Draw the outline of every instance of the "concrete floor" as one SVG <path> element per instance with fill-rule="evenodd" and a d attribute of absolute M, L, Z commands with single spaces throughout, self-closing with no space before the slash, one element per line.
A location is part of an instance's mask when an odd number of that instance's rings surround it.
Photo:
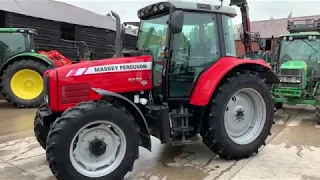
<path fill-rule="evenodd" d="M 230 179 L 234 180 L 239 179 L 307 179 L 311 180 L 320 179 L 320 126 L 316 125 L 313 107 L 298 106 L 296 107 L 286 107 L 276 113 L 276 123 L 272 130 L 272 135 L 268 140 L 266 146 L 262 148 L 258 155 L 238 161 L 228 161 L 220 159 L 206 148 L 201 142 L 181 148 L 172 147 L 169 145 L 161 145 L 158 140 L 153 139 L 153 152 L 140 148 L 140 157 L 136 162 L 133 172 L 127 175 L 126 180 L 183 180 L 188 179 L 197 180 Z M 46 162 L 44 151 L 41 149 L 33 136 L 33 118 L 35 113 L 35 109 L 15 109 L 11 107 L 4 102 L 0 102 L 0 180 L 22 180 L 54 180 Z"/>

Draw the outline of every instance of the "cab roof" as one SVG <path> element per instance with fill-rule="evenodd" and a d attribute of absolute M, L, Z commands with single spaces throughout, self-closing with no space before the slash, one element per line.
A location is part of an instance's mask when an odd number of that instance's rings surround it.
<path fill-rule="evenodd" d="M 235 8 L 227 6 L 221 6 L 217 4 L 213 4 L 199 3 L 187 1 L 180 1 L 174 0 L 176 1 L 167 1 L 170 3 L 175 7 L 177 8 L 194 10 L 205 11 L 215 12 L 219 13 L 228 14 L 234 16 L 238 15 L 235 9 Z"/>
<path fill-rule="evenodd" d="M 287 34 L 281 35 L 280 38 L 283 37 L 290 36 L 295 37 L 299 37 L 314 36 L 320 36 L 320 33 L 318 32 L 300 32 L 302 33 L 297 33 Z"/>
<path fill-rule="evenodd" d="M 36 34 L 36 30 L 35 29 L 27 28 L 0 28 L 0 33 L 23 33 Z"/>
<path fill-rule="evenodd" d="M 140 11 L 151 7 L 151 8 L 155 5 L 163 3 L 167 5 L 169 4 L 173 6 L 174 8 L 186 10 L 191 10 L 215 13 L 219 13 L 226 14 L 233 17 L 237 16 L 237 13 L 235 8 L 228 6 L 221 6 L 221 8 L 219 4 L 214 4 L 200 3 L 187 1 L 171 0 L 167 0 L 169 1 L 156 2 L 158 3 L 151 4 L 145 7 L 141 8 L 138 12 Z"/>

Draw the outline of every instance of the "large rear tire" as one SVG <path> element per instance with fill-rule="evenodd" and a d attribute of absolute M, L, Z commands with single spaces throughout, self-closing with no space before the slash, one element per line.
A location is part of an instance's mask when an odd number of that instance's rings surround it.
<path fill-rule="evenodd" d="M 21 108 L 34 108 L 39 106 L 43 101 L 43 79 L 42 77 L 45 71 L 49 68 L 44 64 L 34 60 L 19 60 L 11 64 L 5 69 L 3 74 L 1 78 L 1 83 L 0 87 L 2 96 L 10 103 L 15 106 Z"/>
<path fill-rule="evenodd" d="M 118 180 L 123 179 L 126 174 L 133 169 L 134 162 L 138 157 L 138 147 L 140 142 L 138 129 L 132 116 L 124 108 L 113 105 L 105 101 L 100 101 L 96 102 L 83 102 L 74 107 L 69 109 L 62 114 L 62 116 L 55 121 L 49 133 L 47 141 L 47 158 L 51 170 L 57 179 L 70 180 L 68 179 L 87 180 L 91 179 L 100 180 Z"/>
<path fill-rule="evenodd" d="M 272 95 L 266 83 L 256 75 L 247 72 L 234 75 L 224 81 L 218 88 L 212 98 L 209 112 L 201 131 L 204 144 L 221 157 L 227 159 L 239 159 L 248 157 L 257 152 L 260 147 L 265 144 L 265 141 L 270 134 L 271 136 L 271 128 L 273 123 L 274 111 Z"/>

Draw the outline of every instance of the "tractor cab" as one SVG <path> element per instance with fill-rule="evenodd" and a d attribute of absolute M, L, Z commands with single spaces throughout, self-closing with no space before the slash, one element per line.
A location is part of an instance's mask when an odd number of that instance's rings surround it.
<path fill-rule="evenodd" d="M 213 5 L 188 2 L 174 2 L 163 2 L 147 6 L 138 10 L 138 16 L 141 20 L 139 30 L 137 46 L 137 51 L 151 54 L 154 62 L 153 81 L 155 87 L 161 87 L 163 79 L 161 75 L 164 68 L 168 68 L 168 92 L 164 95 L 168 98 L 189 98 L 193 86 L 199 75 L 204 69 L 210 66 L 222 57 L 229 56 L 236 57 L 235 46 L 235 42 L 233 34 L 232 18 L 236 16 L 236 12 L 234 8 L 228 7 L 221 7 Z M 172 13 L 172 9 L 175 9 Z"/>
<path fill-rule="evenodd" d="M 273 92 L 276 97 L 276 103 L 303 104 L 310 104 L 315 105 L 316 101 L 315 97 L 320 78 L 320 20 L 308 19 L 304 19 L 302 20 L 293 20 L 295 21 L 288 20 L 288 30 L 291 34 L 282 35 L 279 39 L 278 55 L 276 60 L 274 69 L 280 80 L 280 84 L 273 89 Z"/>
<path fill-rule="evenodd" d="M 35 52 L 34 35 L 36 35 L 36 31 L 34 29 L 22 28 L 0 28 L 0 62 L 1 62 L 5 61 L 18 54 L 26 52 Z"/>

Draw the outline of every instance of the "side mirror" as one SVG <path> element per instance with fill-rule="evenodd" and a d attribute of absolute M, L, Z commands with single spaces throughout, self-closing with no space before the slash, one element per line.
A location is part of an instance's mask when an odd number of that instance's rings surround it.
<path fill-rule="evenodd" d="M 171 27 L 171 33 L 173 34 L 177 34 L 181 32 L 182 30 L 184 19 L 184 14 L 182 10 L 176 10 L 172 12 L 171 17 L 170 25 Z"/>
<path fill-rule="evenodd" d="M 260 47 L 264 49 L 265 47 L 266 49 L 266 39 L 262 39 L 261 42 Z"/>

